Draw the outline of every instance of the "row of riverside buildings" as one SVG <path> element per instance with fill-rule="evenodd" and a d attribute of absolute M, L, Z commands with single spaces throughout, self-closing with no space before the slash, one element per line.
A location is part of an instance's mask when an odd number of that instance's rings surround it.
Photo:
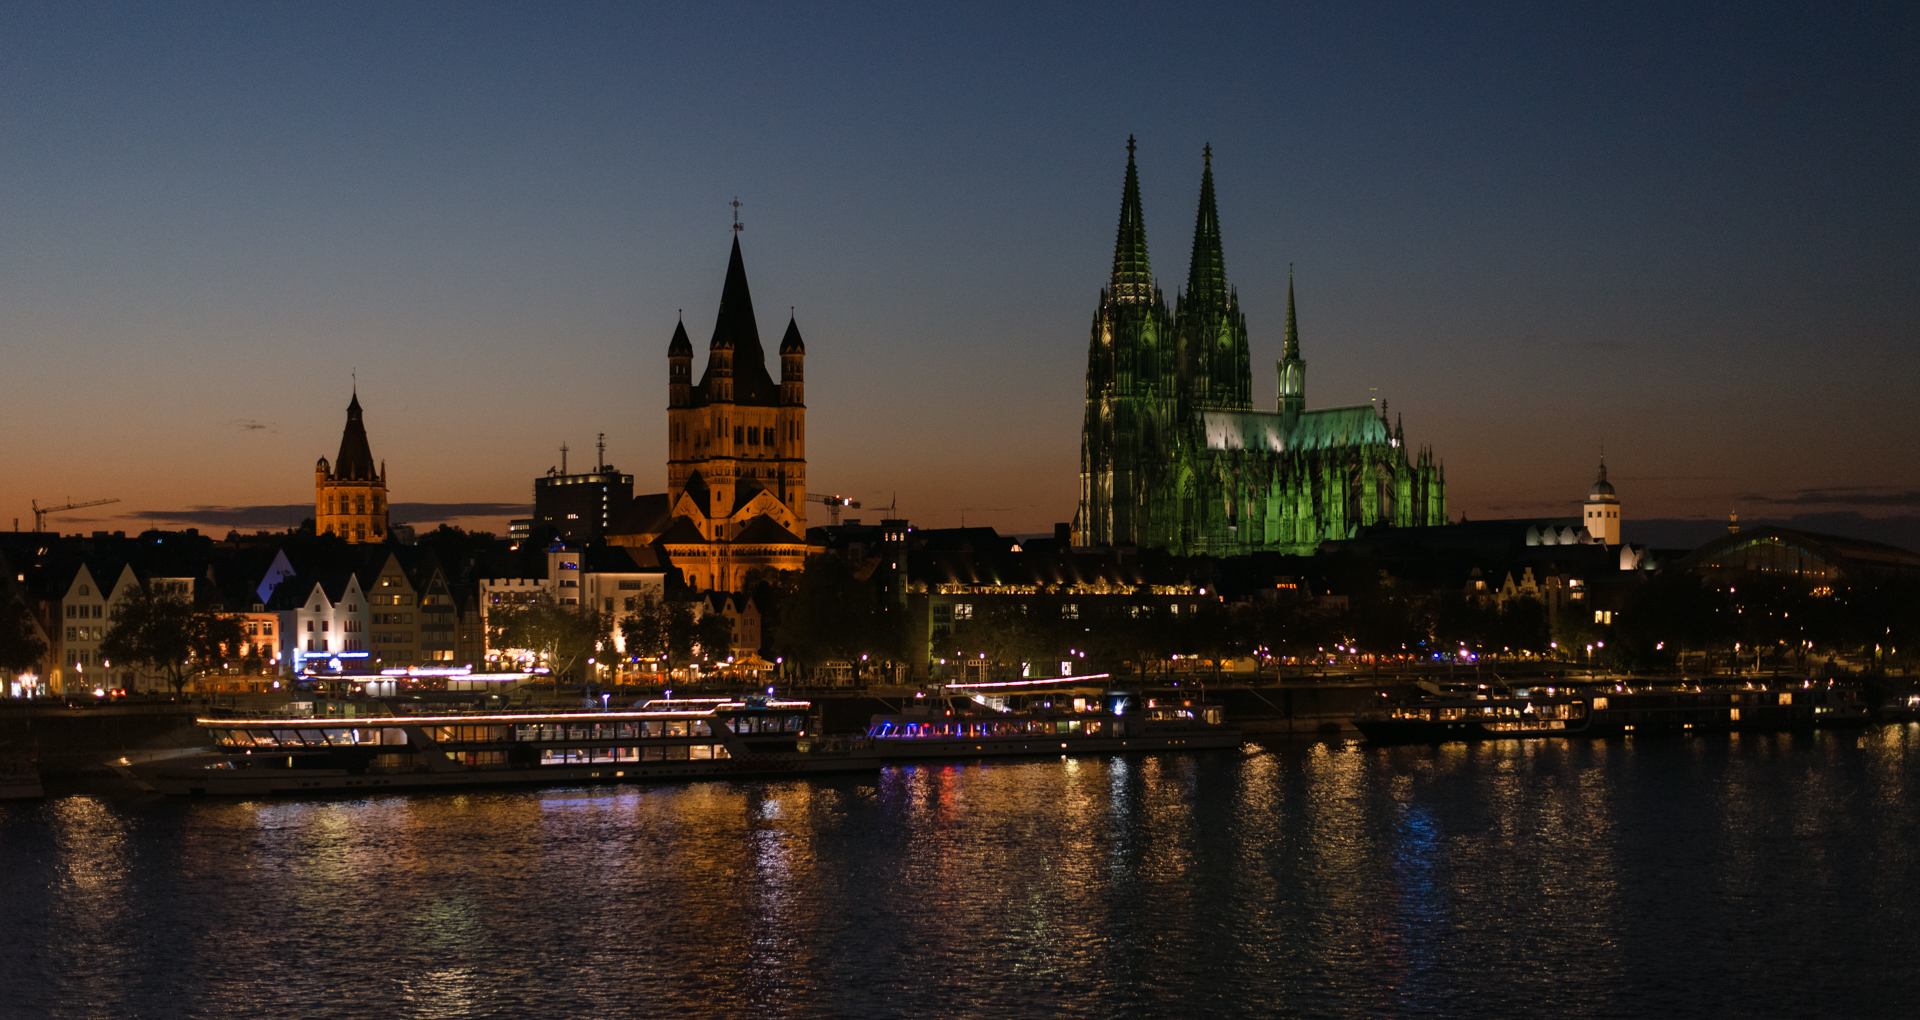
<path fill-rule="evenodd" d="M 355 543 L 306 532 L 231 534 L 220 540 L 189 530 L 56 535 L 0 532 L 0 598 L 25 605 L 28 634 L 45 644 L 40 661 L 22 670 L 0 672 L 8 696 L 89 696 L 96 688 L 153 689 L 161 684 L 158 674 L 106 657 L 101 646 L 120 606 L 136 586 L 238 619 L 248 640 L 229 661 L 195 679 L 195 690 L 260 690 L 301 672 L 350 672 L 464 666 L 480 670 L 513 668 L 524 652 L 489 646 L 490 615 L 500 607 L 527 603 L 545 591 L 558 602 L 590 605 L 617 620 L 647 599 L 683 601 L 699 616 L 719 612 L 733 624 L 729 648 L 702 650 L 717 656 L 753 654 L 760 642 L 759 613 L 749 599 L 687 590 L 654 560 L 651 550 L 592 543 L 551 542 L 538 546 L 504 540 L 438 546 L 431 537 L 418 545 Z M 623 658 L 626 644 L 616 627 L 613 640 Z"/>
<path fill-rule="evenodd" d="M 809 543 L 806 516 L 805 344 L 792 318 L 778 347 L 779 380 L 769 374 L 736 232 L 704 373 L 694 381 L 692 345 L 682 322 L 669 342 L 668 493 L 635 496 L 632 476 L 600 460 L 591 472 L 552 471 L 534 482 L 534 518 L 514 522 L 507 538 L 495 542 L 413 543 L 412 528 L 392 523 L 387 465 L 375 459 L 357 390 L 350 398 L 338 453 L 314 464 L 315 506 L 310 528 L 216 539 L 195 531 L 0 534 L 0 598 L 26 606 L 29 633 L 47 648 L 40 662 L 5 676 L 10 693 L 77 694 L 100 688 L 151 686 L 156 680 L 127 663 L 113 664 L 101 651 L 117 607 L 135 585 L 198 603 L 241 620 L 250 644 L 202 686 L 255 686 L 314 667 L 500 665 L 517 651 L 489 647 L 490 613 L 550 593 L 560 604 L 591 607 L 617 620 L 648 598 L 686 603 L 698 615 L 722 613 L 732 624 L 728 656 L 751 656 L 760 646 L 760 608 L 734 592 L 756 571 L 795 571 L 824 545 Z M 625 639 L 615 626 L 614 643 L 626 659 Z"/>
<path fill-rule="evenodd" d="M 650 598 L 729 618 L 731 657 L 771 651 L 763 622 L 778 612 L 743 593 L 822 554 L 847 559 L 902 635 L 900 676 L 935 677 L 956 628 L 998 608 L 1070 621 L 1116 605 L 1136 615 L 1195 613 L 1203 601 L 1291 598 L 1337 609 L 1353 582 L 1342 571 L 1356 561 L 1420 587 L 1486 603 L 1539 600 L 1553 625 L 1611 626 L 1635 584 L 1669 564 L 1710 574 L 1783 573 L 1819 586 L 1857 573 L 1920 573 L 1920 556 L 1890 547 L 1781 529 L 1735 530 L 1701 550 L 1653 550 L 1623 542 L 1622 506 L 1603 465 L 1578 515 L 1469 523 L 1449 519 L 1444 468 L 1433 449 L 1413 446 L 1384 403 L 1309 409 L 1301 334 L 1290 277 L 1275 408 L 1253 408 L 1250 330 L 1227 275 L 1210 148 L 1203 163 L 1187 281 L 1169 306 L 1152 272 L 1133 139 L 1129 138 L 1113 263 L 1093 317 L 1087 363 L 1077 512 L 1051 536 L 1006 537 L 988 528 L 916 529 L 904 518 L 808 527 L 807 502 L 844 502 L 808 494 L 804 340 L 791 316 L 776 347 L 777 377 L 768 367 L 736 229 L 701 374 L 684 320 L 667 341 L 666 492 L 636 495 L 633 476 L 606 462 L 604 443 L 591 470 L 570 471 L 565 457 L 532 485 L 532 512 L 499 540 L 446 530 L 419 537 L 392 520 L 386 464 L 375 459 L 356 389 L 336 456 L 317 460 L 312 525 L 283 534 L 213 537 L 187 532 L 0 535 L 0 600 L 18 601 L 48 649 L 41 662 L 8 678 L 13 691 L 63 693 L 151 682 L 100 651 L 117 604 L 138 584 L 236 616 L 251 644 L 208 684 L 246 684 L 343 662 L 394 667 L 504 667 L 522 653 L 490 646 L 492 614 L 543 596 L 619 618 Z M 616 626 L 619 657 L 632 659 Z"/>
<path fill-rule="evenodd" d="M 488 645 L 491 614 L 545 595 L 621 618 L 650 597 L 725 616 L 732 626 L 728 648 L 703 650 L 714 657 L 780 653 L 762 627 L 763 609 L 743 594 L 698 590 L 655 546 L 639 547 L 589 539 L 515 539 L 362 543 L 301 531 L 213 537 L 191 531 L 69 535 L 0 532 L 0 598 L 20 601 L 47 651 L 39 664 L 0 678 L 10 695 L 85 695 L 99 687 L 154 688 L 159 678 L 101 656 L 101 643 L 119 602 L 138 584 L 236 617 L 250 642 L 224 669 L 196 679 L 197 690 L 251 690 L 306 670 L 466 666 L 479 670 L 517 668 L 517 651 Z M 845 559 L 904 633 L 900 679 L 937 679 L 957 672 L 942 666 L 957 627 L 1001 609 L 1048 620 L 1093 619 L 1116 607 L 1147 617 L 1199 612 L 1207 602 L 1286 601 L 1333 613 L 1345 607 L 1356 563 L 1418 587 L 1491 605 L 1527 598 L 1544 604 L 1553 634 L 1611 628 L 1641 582 L 1655 569 L 1687 569 L 1728 584 L 1754 575 L 1792 578 L 1816 590 L 1876 576 L 1920 576 L 1920 555 L 1876 543 L 1769 527 L 1736 530 L 1696 550 L 1658 550 L 1606 540 L 1622 506 L 1603 474 L 1577 516 L 1456 523 L 1445 528 L 1371 528 L 1305 555 L 1271 552 L 1219 558 L 1146 548 L 1076 545 L 1066 524 L 1050 536 L 1007 537 L 990 528 L 915 529 L 903 518 L 808 529 L 811 552 Z M 1049 661 L 1026 664 L 1032 676 L 1051 676 L 1089 664 Z M 648 664 L 624 661 L 602 677 L 647 678 Z M 631 657 L 617 627 L 613 638 L 623 661 Z"/>

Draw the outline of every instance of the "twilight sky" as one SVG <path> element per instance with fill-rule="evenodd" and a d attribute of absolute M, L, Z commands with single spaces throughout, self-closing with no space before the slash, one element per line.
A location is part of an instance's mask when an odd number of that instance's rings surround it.
<path fill-rule="evenodd" d="M 1920 513 L 1920 449 L 1913 420 L 1920 351 L 1920 10 L 1913 5 L 1382 5 L 851 7 L 595 4 L 92 4 L 67 1 L 0 6 L 0 425 L 0 513 L 31 527 L 30 505 L 118 496 L 122 503 L 61 518 L 61 530 L 283 526 L 311 513 L 313 460 L 336 452 L 353 370 L 400 520 L 501 529 L 566 442 L 588 459 L 597 432 L 644 492 L 664 488 L 666 345 L 682 308 L 703 367 L 738 195 L 747 268 L 769 345 L 794 305 L 809 348 L 810 488 L 898 506 L 915 524 L 1042 531 L 1074 514 L 1087 332 L 1111 259 L 1128 134 L 1137 135 L 1151 256 L 1170 302 L 1186 276 L 1203 144 L 1212 143 L 1228 270 L 1249 319 L 1257 406 L 1272 406 L 1289 262 L 1296 265 L 1309 406 L 1366 402 L 1376 390 L 1445 461 L 1452 511 L 1476 518 L 1574 513 L 1602 447 L 1632 520 L 1849 512 L 1909 520 Z"/>

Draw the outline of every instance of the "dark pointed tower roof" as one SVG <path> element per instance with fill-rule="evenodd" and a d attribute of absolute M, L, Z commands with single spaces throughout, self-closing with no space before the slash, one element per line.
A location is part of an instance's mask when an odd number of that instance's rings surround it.
<path fill-rule="evenodd" d="M 693 353 L 689 338 L 684 326 L 684 320 L 677 324 L 670 342 L 668 353 L 669 357 L 691 357 Z"/>
<path fill-rule="evenodd" d="M 710 348 L 718 349 L 723 342 L 740 354 L 763 358 L 750 292 L 737 234 L 733 242 L 714 333 Z"/>
<path fill-rule="evenodd" d="M 1187 302 L 1197 301 L 1216 307 L 1224 307 L 1227 302 L 1227 287 L 1219 219 L 1211 170 L 1210 143 L 1203 152 L 1204 166 L 1186 297 Z"/>
<path fill-rule="evenodd" d="M 790 317 L 790 321 L 779 348 L 779 354 L 805 354 L 804 342 L 797 327 L 797 317 Z"/>
<path fill-rule="evenodd" d="M 1292 359 L 1299 359 L 1299 343 L 1294 293 L 1293 273 L 1291 265 L 1289 271 L 1289 284 L 1285 325 L 1283 358 Z"/>
<path fill-rule="evenodd" d="M 338 455 L 334 463 L 334 475 L 336 479 L 346 481 L 369 481 L 378 479 L 363 422 L 361 406 L 358 401 L 356 389 L 347 410 L 347 418 Z"/>
<path fill-rule="evenodd" d="M 733 243 L 710 350 L 733 350 L 734 402 L 744 404 L 774 404 L 777 400 L 777 390 L 767 371 L 737 233 Z M 701 384 L 703 388 L 712 375 L 713 363 L 711 358 Z"/>
<path fill-rule="evenodd" d="M 1151 300 L 1152 280 L 1134 152 L 1135 139 L 1130 135 L 1127 143 L 1128 157 L 1110 290 L 1114 301 L 1121 303 L 1145 303 Z"/>

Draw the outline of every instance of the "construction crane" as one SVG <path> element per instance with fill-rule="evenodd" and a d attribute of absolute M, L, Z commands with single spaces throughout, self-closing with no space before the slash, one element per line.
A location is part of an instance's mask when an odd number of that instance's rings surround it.
<path fill-rule="evenodd" d="M 72 502 L 69 496 L 70 503 L 62 506 L 42 508 L 38 506 L 37 500 L 31 501 L 35 519 L 34 533 L 42 533 L 45 529 L 45 520 L 48 515 L 71 510 L 104 505 L 120 502 L 118 498 L 103 499 L 85 502 Z"/>
<path fill-rule="evenodd" d="M 859 501 L 840 495 L 825 495 L 810 493 L 806 495 L 806 501 L 822 503 L 829 509 L 830 525 L 838 526 L 840 522 L 840 513 L 842 508 L 860 509 L 861 505 Z"/>

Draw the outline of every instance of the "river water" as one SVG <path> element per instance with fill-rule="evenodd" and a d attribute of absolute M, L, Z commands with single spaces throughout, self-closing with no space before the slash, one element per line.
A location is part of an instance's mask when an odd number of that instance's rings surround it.
<path fill-rule="evenodd" d="M 0 1015 L 12 1017 L 1167 1017 L 1274 1016 L 1915 1017 L 1920 1004 L 1920 725 L 1809 734 L 1565 740 L 1396 748 L 1334 742 L 1255 744 L 1234 752 L 1029 760 L 890 768 L 874 779 L 381 796 L 354 800 L 185 801 L 130 794 L 72 795 L 0 807 Z"/>

